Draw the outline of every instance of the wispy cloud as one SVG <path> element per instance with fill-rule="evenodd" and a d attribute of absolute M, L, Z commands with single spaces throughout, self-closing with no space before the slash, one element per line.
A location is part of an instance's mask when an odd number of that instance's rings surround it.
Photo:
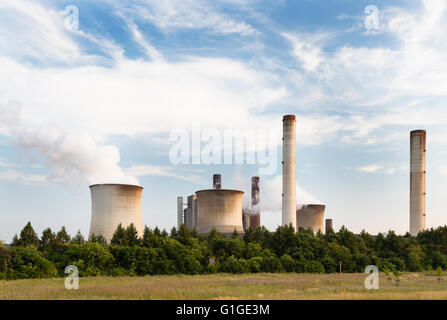
<path fill-rule="evenodd" d="M 14 182 L 16 183 L 27 184 L 44 183 L 49 182 L 48 177 L 45 175 L 30 174 L 11 169 L 6 169 L 8 170 L 0 171 L 0 180 Z"/>
<path fill-rule="evenodd" d="M 191 182 L 199 184 L 204 184 L 204 177 L 199 174 L 199 173 L 203 171 L 192 170 L 188 168 L 184 168 L 176 166 L 161 165 L 157 166 L 158 165 L 143 164 L 145 165 L 135 165 L 125 169 L 125 173 L 128 175 L 137 177 L 150 176 L 169 177 Z M 197 174 L 191 174 L 191 172 L 196 172 Z"/>
<path fill-rule="evenodd" d="M 401 164 L 373 164 L 352 168 L 358 171 L 364 173 L 372 173 L 381 174 L 392 175 L 396 173 L 408 172 L 408 164 L 403 163 Z"/>
<path fill-rule="evenodd" d="M 154 24 L 160 29 L 169 32 L 188 29 L 206 29 L 213 33 L 228 34 L 237 34 L 243 36 L 252 36 L 260 33 L 249 24 L 243 21 L 239 21 L 229 17 L 225 14 L 220 12 L 207 1 L 198 0 L 185 0 L 181 1 L 177 0 L 158 1 L 156 0 L 135 0 L 127 11 L 132 13 L 136 17 L 149 21 Z"/>

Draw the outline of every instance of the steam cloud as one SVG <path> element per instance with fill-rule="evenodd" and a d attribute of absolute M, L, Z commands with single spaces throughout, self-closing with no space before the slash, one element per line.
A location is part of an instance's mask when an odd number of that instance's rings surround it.
<path fill-rule="evenodd" d="M 45 159 L 45 165 L 53 170 L 47 180 L 68 185 L 76 183 L 81 184 L 86 182 L 90 185 L 101 183 L 117 183 L 139 185 L 138 180 L 134 177 L 125 175 L 119 165 L 120 155 L 118 147 L 111 145 L 98 144 L 92 136 L 85 132 L 71 132 L 61 128 L 56 125 L 36 126 L 25 124 L 21 118 L 21 104 L 15 101 L 11 101 L 5 106 L 0 103 L 0 133 L 10 136 L 13 143 L 22 149 L 29 158 L 33 157 L 35 151 Z"/>
<path fill-rule="evenodd" d="M 277 176 L 270 179 L 260 176 L 260 201 L 258 205 L 261 211 L 281 212 L 282 208 L 282 176 Z M 250 178 L 243 177 L 240 166 L 238 167 L 233 177 L 233 183 L 238 190 L 244 191 L 243 208 L 246 212 L 250 212 L 251 192 L 251 183 Z M 301 208 L 303 205 L 312 204 L 324 204 L 323 202 L 307 191 L 298 184 L 296 184 L 297 202 L 297 209 Z"/>

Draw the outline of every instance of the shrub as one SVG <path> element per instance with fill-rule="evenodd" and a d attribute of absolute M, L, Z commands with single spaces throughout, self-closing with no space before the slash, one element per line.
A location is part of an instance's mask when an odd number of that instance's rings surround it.
<path fill-rule="evenodd" d="M 271 256 L 273 257 L 269 257 L 262 260 L 261 266 L 261 270 L 264 272 L 268 272 L 272 273 L 279 272 L 284 272 L 284 270 L 279 259 L 275 256 Z"/>
<path fill-rule="evenodd" d="M 36 247 L 31 245 L 26 247 L 18 246 L 11 248 L 11 257 L 10 266 L 13 271 L 12 272 L 11 277 L 15 279 L 34 278 L 49 278 L 57 276 L 57 270 L 54 264 L 41 256 Z"/>
<path fill-rule="evenodd" d="M 80 276 L 92 276 L 105 275 L 112 267 L 114 261 L 114 257 L 106 247 L 98 243 L 87 242 L 87 243 L 81 245 L 73 244 L 69 244 L 65 245 L 65 249 L 61 255 L 57 265 L 61 274 L 63 274 L 66 266 L 71 265 L 78 267 Z"/>
<path fill-rule="evenodd" d="M 219 271 L 221 272 L 237 274 L 246 273 L 250 272 L 250 264 L 244 259 L 237 259 L 233 256 L 229 256 L 231 257 L 226 258 L 220 265 Z"/>

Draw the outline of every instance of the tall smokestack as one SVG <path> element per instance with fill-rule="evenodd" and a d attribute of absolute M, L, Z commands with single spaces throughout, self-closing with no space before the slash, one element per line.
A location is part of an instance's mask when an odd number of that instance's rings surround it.
<path fill-rule="evenodd" d="M 291 224 L 296 230 L 296 119 L 295 115 L 285 115 L 283 118 L 283 183 L 282 206 L 282 226 Z"/>
<path fill-rule="evenodd" d="M 214 174 L 213 177 L 213 189 L 221 189 L 221 174 Z"/>
<path fill-rule="evenodd" d="M 327 234 L 329 231 L 330 230 L 332 229 L 333 231 L 333 220 L 331 219 L 326 219 L 325 222 L 326 220 L 325 225 L 325 233 Z"/>
<path fill-rule="evenodd" d="M 180 228 L 180 227 L 183 223 L 183 197 L 179 196 L 178 198 L 177 196 L 177 224 L 179 230 Z"/>
<path fill-rule="evenodd" d="M 410 132 L 410 234 L 416 236 L 421 231 L 425 230 L 426 222 L 426 130 L 415 130 Z"/>
<path fill-rule="evenodd" d="M 259 177 L 252 177 L 251 180 L 251 211 L 250 222 L 250 226 L 254 229 L 259 226 L 260 226 L 260 194 Z"/>

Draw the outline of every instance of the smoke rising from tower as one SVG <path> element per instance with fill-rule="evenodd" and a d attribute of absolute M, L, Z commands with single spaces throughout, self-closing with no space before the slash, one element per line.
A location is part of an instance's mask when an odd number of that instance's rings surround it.
<path fill-rule="evenodd" d="M 12 101 L 5 106 L 0 105 L 0 130 L 10 136 L 14 144 L 24 151 L 29 158 L 33 157 L 36 153 L 44 158 L 46 166 L 52 169 L 51 175 L 46 180 L 68 185 L 75 184 L 82 184 L 86 182 L 90 185 L 100 183 L 117 183 L 139 185 L 138 180 L 134 177 L 125 174 L 119 165 L 120 159 L 119 149 L 115 146 L 98 143 L 90 134 L 81 130 L 70 131 L 55 124 L 46 124 L 38 126 L 33 126 L 23 121 L 21 117 L 21 106 L 19 102 Z"/>

